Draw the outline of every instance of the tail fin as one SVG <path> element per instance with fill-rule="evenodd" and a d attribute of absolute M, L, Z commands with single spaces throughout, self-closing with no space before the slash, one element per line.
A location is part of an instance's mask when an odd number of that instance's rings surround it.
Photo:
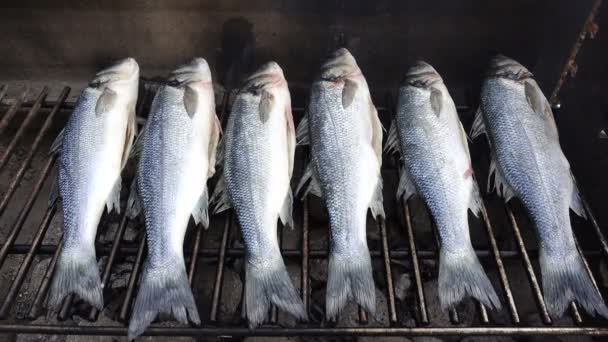
<path fill-rule="evenodd" d="M 328 280 L 326 292 L 326 314 L 328 319 L 333 319 L 337 318 L 346 304 L 347 300 L 352 299 L 360 305 L 369 313 L 374 316 L 376 307 L 375 288 L 372 271 L 371 259 L 367 245 L 361 245 L 348 255 L 343 255 L 332 252 L 330 255 L 328 269 Z"/>
<path fill-rule="evenodd" d="M 56 264 L 47 304 L 51 310 L 56 310 L 60 307 L 65 296 L 71 293 L 74 293 L 98 309 L 103 310 L 103 296 L 100 277 L 95 252 L 93 246 L 89 248 L 67 249 L 62 250 Z"/>
<path fill-rule="evenodd" d="M 472 247 L 470 246 L 466 250 L 458 253 L 449 253 L 441 249 L 440 254 L 438 283 L 439 293 L 439 297 L 442 308 L 446 309 L 451 307 L 458 303 L 467 296 L 475 298 L 487 307 L 499 309 L 501 304 L 495 291 L 480 263 Z"/>
<path fill-rule="evenodd" d="M 128 339 L 132 340 L 136 337 L 142 334 L 147 327 L 156 317 L 158 313 L 164 313 L 172 315 L 179 323 L 188 324 L 188 316 L 192 322 L 196 324 L 200 324 L 200 320 L 198 312 L 186 273 L 183 257 L 175 256 L 173 261 L 165 263 L 159 267 L 151 266 L 148 261 L 144 270 L 143 277 L 140 283 L 139 290 L 130 321 L 128 329 Z"/>
<path fill-rule="evenodd" d="M 594 315 L 598 314 L 604 317 L 608 318 L 608 309 L 598 291 L 594 286 L 580 255 L 576 250 L 565 256 L 563 254 L 552 256 L 547 255 L 541 248 L 540 261 L 544 298 L 550 315 L 555 318 L 561 317 L 572 301 L 578 302 L 589 314 Z"/>
<path fill-rule="evenodd" d="M 244 316 L 248 319 L 250 328 L 254 328 L 264 322 L 270 307 L 271 303 L 302 321 L 307 320 L 307 315 L 303 304 L 292 283 L 282 258 L 277 251 L 277 255 L 269 258 L 261 262 L 253 262 L 247 257 L 246 269 L 245 294 L 243 312 Z"/>

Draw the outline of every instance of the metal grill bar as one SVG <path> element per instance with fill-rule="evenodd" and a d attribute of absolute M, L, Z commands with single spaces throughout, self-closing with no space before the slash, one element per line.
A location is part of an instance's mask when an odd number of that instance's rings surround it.
<path fill-rule="evenodd" d="M 13 138 L 0 158 L 0 170 L 4 167 L 11 155 L 18 142 L 26 129 L 35 117 L 48 93 L 48 87 L 44 87 L 40 93 L 34 105 L 30 110 L 18 129 Z"/>
<path fill-rule="evenodd" d="M 428 314 L 426 306 L 426 302 L 422 282 L 415 240 L 410 211 L 407 201 L 402 201 L 405 220 L 405 226 L 408 240 L 409 248 L 416 286 L 417 294 L 419 318 L 420 322 L 425 325 L 429 323 Z"/>
<path fill-rule="evenodd" d="M 0 133 L 1 135 L 12 120 L 15 115 L 28 94 L 28 89 L 26 88 L 19 97 L 16 98 L 0 122 Z"/>

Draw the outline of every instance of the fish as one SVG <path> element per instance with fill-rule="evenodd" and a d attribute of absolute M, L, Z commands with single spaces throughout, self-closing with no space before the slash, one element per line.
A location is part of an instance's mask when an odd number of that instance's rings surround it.
<path fill-rule="evenodd" d="M 215 109 L 215 103 L 211 72 L 206 60 L 202 58 L 195 58 L 172 72 L 167 81 L 158 91 L 152 103 L 149 116 L 144 128 L 136 143 L 136 150 L 139 154 L 139 163 L 136 175 L 136 187 L 128 204 L 131 218 L 143 211 L 148 253 L 128 329 L 128 336 L 130 340 L 140 335 L 159 313 L 171 314 L 179 323 L 188 324 L 188 318 L 195 324 L 200 324 L 200 319 L 186 272 L 183 254 L 183 243 L 190 216 L 205 228 L 209 227 L 207 178 L 214 176 L 216 155 L 221 128 Z"/>
<path fill-rule="evenodd" d="M 366 238 L 366 219 L 369 206 L 374 218 L 385 216 L 383 207 L 381 174 L 383 129 L 371 97 L 366 80 L 353 55 L 345 47 L 337 50 L 326 60 L 312 85 L 307 114 L 298 127 L 297 138 L 301 145 L 310 144 L 311 159 L 296 191 L 313 194 L 322 198 L 328 213 L 330 229 L 330 247 L 326 293 L 326 316 L 331 320 L 338 317 L 348 300 L 352 299 L 371 314 L 375 314 L 376 302 L 371 260 Z"/>
<path fill-rule="evenodd" d="M 136 131 L 135 114 L 135 107 L 138 95 L 139 67 L 134 58 L 126 58 L 97 73 L 94 78 L 81 93 L 65 127 L 51 146 L 51 153 L 58 153 L 58 176 L 50 194 L 49 204 L 53 204 L 60 196 L 63 209 L 63 227 L 62 246 L 54 271 L 47 304 L 52 311 L 58 310 L 66 294 L 74 293 L 98 309 L 103 309 L 103 296 L 94 243 L 98 225 L 105 207 L 109 213 L 113 210 L 120 213 L 120 192 L 122 184 L 121 172 L 128 160 Z"/>
<path fill-rule="evenodd" d="M 385 149 L 389 152 L 399 151 L 403 166 L 401 170 L 397 196 L 405 201 L 416 194 L 420 196 L 429 208 L 440 238 L 438 289 L 440 303 L 443 308 L 451 308 L 467 296 L 474 297 L 489 308 L 500 308 L 500 302 L 491 283 L 478 260 L 470 239 L 468 216 L 469 209 L 478 217 L 480 209 L 480 196 L 477 184 L 474 179 L 466 133 L 459 118 L 455 105 L 441 76 L 431 65 L 423 61 L 417 61 L 409 69 L 400 88 L 395 119 L 391 126 Z"/>
<path fill-rule="evenodd" d="M 275 62 L 268 62 L 251 74 L 239 88 L 230 113 L 222 143 L 223 153 L 221 165 L 223 176 L 218 182 L 212 198 L 215 208 L 214 212 L 220 212 L 230 208 L 234 208 L 245 246 L 245 275 L 243 313 L 250 327 L 254 328 L 265 321 L 271 303 L 300 320 L 307 320 L 307 315 L 302 302 L 291 281 L 281 254 L 277 237 L 277 222 L 279 218 L 284 225 L 293 227 L 292 209 L 293 199 L 290 183 L 293 171 L 294 156 L 296 144 L 289 89 L 281 67 Z"/>
<path fill-rule="evenodd" d="M 472 139 L 484 133 L 490 142 L 491 152 L 490 177 L 487 184 L 490 189 L 495 188 L 497 192 L 506 202 L 516 197 L 521 201 L 535 227 L 539 243 L 539 261 L 542 279 L 543 295 L 549 314 L 555 318 L 561 317 L 572 301 L 576 301 L 589 313 L 608 317 L 608 309 L 586 270 L 584 261 L 577 248 L 571 225 L 569 209 L 581 217 L 586 217 L 580 194 L 573 177 L 569 163 L 560 146 L 558 132 L 550 105 L 529 70 L 515 60 L 502 55 L 496 55 L 491 60 L 481 87 L 480 106 L 475 118 L 471 133 Z M 492 174 L 495 183 L 490 187 Z"/>

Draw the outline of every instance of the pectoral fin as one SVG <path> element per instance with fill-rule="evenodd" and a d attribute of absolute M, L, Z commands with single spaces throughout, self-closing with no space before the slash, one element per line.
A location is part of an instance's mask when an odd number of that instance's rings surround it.
<path fill-rule="evenodd" d="M 203 226 L 206 230 L 209 226 L 209 221 L 208 208 L 209 200 L 208 193 L 206 185 L 196 204 L 192 212 L 192 216 L 196 224 L 202 223 Z"/>
<path fill-rule="evenodd" d="M 356 94 L 358 87 L 357 83 L 347 78 L 344 81 L 344 85 L 342 95 L 342 105 L 344 109 L 348 108 L 352 103 Z"/>
<path fill-rule="evenodd" d="M 309 133 L 308 115 L 306 113 L 302 118 L 297 128 L 296 133 L 296 137 L 297 145 L 306 145 L 310 144 Z"/>
<path fill-rule="evenodd" d="M 189 86 L 185 86 L 183 100 L 184 106 L 190 118 L 192 118 L 196 112 L 198 104 L 198 94 L 195 89 Z"/>
<path fill-rule="evenodd" d="M 265 90 L 262 90 L 261 99 L 260 98 L 259 109 L 259 116 L 262 123 L 264 123 L 268 121 L 269 117 L 270 114 L 275 101 L 274 96 L 269 92 Z"/>
<path fill-rule="evenodd" d="M 117 100 L 117 94 L 111 88 L 105 87 L 97 101 L 95 109 L 96 116 L 99 117 L 110 110 L 115 104 Z"/>
<path fill-rule="evenodd" d="M 390 154 L 400 151 L 398 133 L 396 121 L 394 118 L 391 122 L 390 126 L 386 143 L 384 149 L 384 151 Z"/>
<path fill-rule="evenodd" d="M 431 87 L 430 101 L 432 109 L 437 116 L 439 117 L 442 109 L 443 103 L 442 96 L 442 92 L 438 89 L 434 87 Z"/>

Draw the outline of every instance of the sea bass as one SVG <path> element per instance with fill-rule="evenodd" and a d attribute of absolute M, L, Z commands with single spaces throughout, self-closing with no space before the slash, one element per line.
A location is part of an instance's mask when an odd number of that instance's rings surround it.
<path fill-rule="evenodd" d="M 572 301 L 576 301 L 590 313 L 608 317 L 608 310 L 599 293 L 594 287 L 575 244 L 569 213 L 569 208 L 579 215 L 584 217 L 584 209 L 571 173 L 569 164 L 560 147 L 557 129 L 550 106 L 531 73 L 518 62 L 503 56 L 498 56 L 492 59 L 482 86 L 480 107 L 473 126 L 472 137 L 487 133 L 492 149 L 492 160 L 490 168 L 490 175 L 494 174 L 494 182 L 498 193 L 508 202 L 513 196 L 520 199 L 536 228 L 539 241 L 539 255 L 544 297 L 549 313 L 554 317 L 560 317 Z"/>
<path fill-rule="evenodd" d="M 375 291 L 371 261 L 366 238 L 366 224 L 367 208 L 371 208 L 374 218 L 384 215 L 382 200 L 382 182 L 380 173 L 382 146 L 382 128 L 365 79 L 354 58 L 347 49 L 342 48 L 336 51 L 322 66 L 320 75 L 313 83 L 309 102 L 308 115 L 298 127 L 298 136 L 301 144 L 311 143 L 311 164 L 302 179 L 299 188 L 310 180 L 306 193 L 310 192 L 323 198 L 329 216 L 330 230 L 330 250 L 326 296 L 326 316 L 331 319 L 338 316 L 348 300 L 352 299 L 373 315 L 375 311 Z"/>
<path fill-rule="evenodd" d="M 109 212 L 113 209 L 120 213 L 121 172 L 128 159 L 136 129 L 135 118 L 135 107 L 138 93 L 139 67 L 134 59 L 128 58 L 116 63 L 112 66 L 99 72 L 83 91 L 67 124 L 51 148 L 55 152 L 59 152 L 58 176 L 57 189 L 62 200 L 64 221 L 63 244 L 54 272 L 53 279 L 48 300 L 49 307 L 57 310 L 66 294 L 73 292 L 100 310 L 103 306 L 103 297 L 94 244 L 98 224 L 105 206 Z"/>
<path fill-rule="evenodd" d="M 148 254 L 128 330 L 129 340 L 140 335 L 159 313 L 172 314 L 176 320 L 186 324 L 189 317 L 192 322 L 200 324 L 199 316 L 187 276 L 183 256 L 183 242 L 190 215 L 197 224 L 202 223 L 205 228 L 209 225 L 207 179 L 215 173 L 215 154 L 221 128 L 216 113 L 211 74 L 207 62 L 201 58 L 197 58 L 173 71 L 166 85 L 162 86 L 153 100 L 146 125 L 136 145 L 142 149 L 137 174 L 137 190 L 130 193 L 140 196 L 129 201 L 136 215 L 138 204 L 144 212 Z"/>
<path fill-rule="evenodd" d="M 468 211 L 469 207 L 478 216 L 480 201 L 478 188 L 474 180 L 466 135 L 463 129 L 454 103 L 441 77 L 432 66 L 424 62 L 416 62 L 408 71 L 399 92 L 396 117 L 390 129 L 387 144 L 387 150 L 400 150 L 403 163 L 397 195 L 405 200 L 417 193 L 427 204 L 439 233 L 441 247 L 440 250 L 438 283 L 440 304 L 445 308 L 452 307 L 468 295 L 474 297 L 488 307 L 500 307 L 500 302 L 473 249 L 469 236 Z"/>
<path fill-rule="evenodd" d="M 269 62 L 261 67 L 244 81 L 234 101 L 223 141 L 223 176 L 212 198 L 218 212 L 230 207 L 234 208 L 245 245 L 246 272 L 243 316 L 248 319 L 250 327 L 255 327 L 265 320 L 271 303 L 303 321 L 307 316 L 302 302 L 291 281 L 281 255 L 277 238 L 277 221 L 279 216 L 284 225 L 293 226 L 292 213 L 292 193 L 290 187 L 295 151 L 295 132 L 291 110 L 290 94 L 282 70 L 276 62 Z"/>

